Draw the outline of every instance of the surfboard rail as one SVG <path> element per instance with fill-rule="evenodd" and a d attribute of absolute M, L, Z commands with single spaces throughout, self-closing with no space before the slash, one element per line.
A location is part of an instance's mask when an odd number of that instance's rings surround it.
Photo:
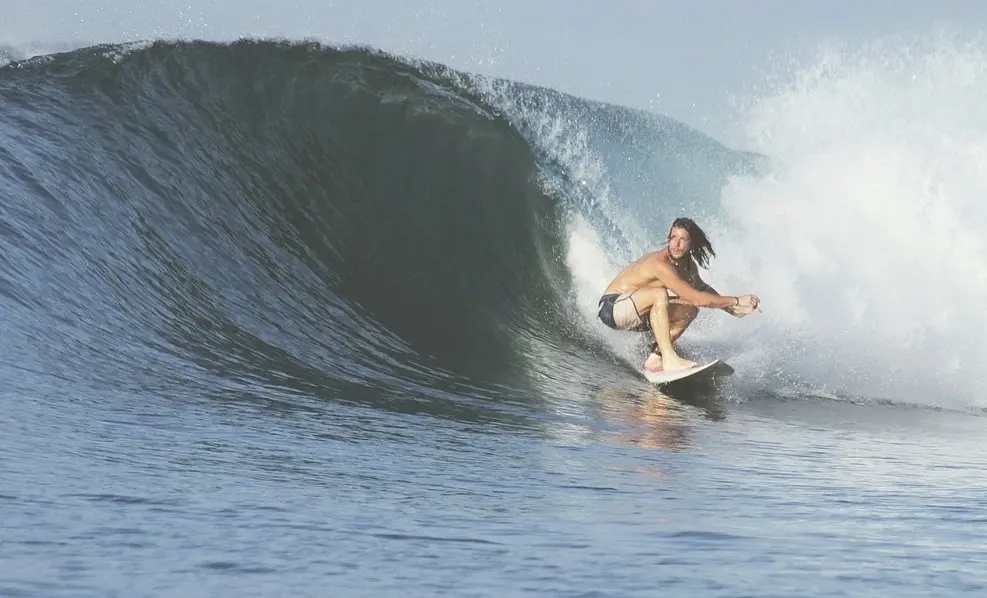
<path fill-rule="evenodd" d="M 706 377 L 718 370 L 717 366 L 729 368 L 732 373 L 732 369 L 719 359 L 716 359 L 705 364 L 694 367 L 679 370 L 652 372 L 645 370 L 641 370 L 643 376 L 650 382 L 661 385 L 698 376 Z"/>

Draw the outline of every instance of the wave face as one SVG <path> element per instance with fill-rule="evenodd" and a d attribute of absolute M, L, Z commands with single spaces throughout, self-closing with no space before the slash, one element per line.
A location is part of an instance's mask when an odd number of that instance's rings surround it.
<path fill-rule="evenodd" d="M 490 403 L 486 398 L 581 397 L 633 373 L 647 339 L 604 330 L 593 314 L 599 294 L 621 263 L 660 245 L 674 216 L 689 215 L 707 224 L 718 253 L 707 279 L 725 293 L 759 292 L 764 313 L 741 321 L 706 312 L 682 342 L 694 356 L 726 356 L 739 372 L 736 384 L 943 404 L 979 402 L 972 367 L 984 356 L 977 335 L 985 320 L 969 298 L 985 295 L 982 197 L 987 186 L 977 161 L 984 144 L 978 73 L 986 63 L 976 46 L 940 39 L 924 48 L 913 43 L 826 54 L 794 71 L 794 79 L 756 95 L 740 114 L 744 145 L 760 153 L 737 152 L 666 118 L 509 81 L 486 79 L 361 48 L 245 40 L 228 44 L 197 42 L 99 46 L 11 61 L 0 70 L 0 192 L 5 197 L 0 235 L 0 296 L 5 312 L 4 375 L 18 391 L 89 388 L 162 393 L 267 392 L 403 405 L 415 410 Z"/>
<path fill-rule="evenodd" d="M 95 47 L 11 62 L 0 71 L 0 182 L 5 202 L 0 242 L 6 259 L 0 282 L 8 329 L 2 357 L 10 379 L 23 390 L 36 391 L 40 384 L 135 390 L 218 392 L 258 386 L 301 393 L 330 391 L 342 397 L 459 397 L 501 392 L 555 391 L 576 372 L 591 372 L 610 351 L 584 317 L 570 263 L 574 218 L 608 221 L 600 204 L 602 179 L 587 183 L 585 126 L 569 136 L 565 123 L 601 114 L 626 125 L 625 112 L 526 86 L 475 80 L 433 64 L 415 64 L 361 48 L 337 49 L 308 44 L 241 41 L 233 44 L 179 43 Z"/>

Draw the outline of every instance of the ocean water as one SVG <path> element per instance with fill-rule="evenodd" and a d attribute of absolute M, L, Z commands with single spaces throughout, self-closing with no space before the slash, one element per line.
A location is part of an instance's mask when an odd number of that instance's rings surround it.
<path fill-rule="evenodd" d="M 665 117 L 373 50 L 297 41 L 162 41 L 30 53 L 4 48 L 0 73 L 0 304 L 3 313 L 0 349 L 0 596 L 921 596 L 987 594 L 987 459 L 981 449 L 987 402 L 979 387 L 985 319 L 977 300 L 987 292 L 984 194 L 987 190 L 984 50 L 937 39 L 824 53 L 739 107 L 737 136 L 727 144 Z M 657 389 L 638 375 L 648 339 L 606 330 L 593 315 L 599 294 L 622 263 L 661 244 L 672 218 L 691 215 L 709 231 L 718 254 L 705 278 L 724 294 L 758 293 L 763 311 L 743 320 L 705 311 L 680 342 L 686 355 L 730 362 L 733 376 Z"/>

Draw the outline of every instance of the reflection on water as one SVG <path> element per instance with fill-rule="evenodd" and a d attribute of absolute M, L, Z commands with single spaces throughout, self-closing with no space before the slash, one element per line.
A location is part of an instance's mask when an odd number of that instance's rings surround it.
<path fill-rule="evenodd" d="M 600 439 L 619 444 L 627 444 L 651 448 L 659 448 L 671 450 L 682 450 L 690 444 L 692 427 L 688 416 L 687 407 L 678 401 L 656 390 L 644 395 L 637 394 L 619 389 L 602 389 L 597 397 L 601 419 L 616 429 L 601 432 Z"/>

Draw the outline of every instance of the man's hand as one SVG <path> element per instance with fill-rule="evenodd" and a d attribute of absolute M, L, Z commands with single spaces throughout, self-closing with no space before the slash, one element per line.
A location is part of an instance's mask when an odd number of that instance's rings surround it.
<path fill-rule="evenodd" d="M 741 318 L 754 312 L 757 308 L 759 303 L 759 298 L 755 295 L 750 294 L 739 297 L 738 305 L 728 309 L 732 315 Z"/>

